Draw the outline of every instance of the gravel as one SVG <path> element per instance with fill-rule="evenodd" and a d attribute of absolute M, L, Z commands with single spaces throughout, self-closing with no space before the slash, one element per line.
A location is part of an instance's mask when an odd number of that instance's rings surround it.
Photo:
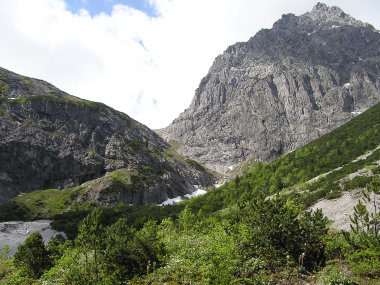
<path fill-rule="evenodd" d="M 330 228 L 338 230 L 344 230 L 349 231 L 351 222 L 349 217 L 354 215 L 354 208 L 358 203 L 361 198 L 363 203 L 362 195 L 358 192 L 344 192 L 340 198 L 330 200 L 324 199 L 318 202 L 311 207 L 312 210 L 321 209 L 326 217 L 332 221 Z M 373 205 L 367 205 L 368 212 L 374 212 L 374 208 Z M 377 202 L 380 202 L 380 195 L 375 195 Z M 372 192 L 371 199 L 375 198 L 374 197 Z"/>
<path fill-rule="evenodd" d="M 8 244 L 10 251 L 8 256 L 12 256 L 17 251 L 17 247 L 21 244 L 34 232 L 39 231 L 42 236 L 45 243 L 46 243 L 52 238 L 60 234 L 65 237 L 66 237 L 64 233 L 58 232 L 51 229 L 50 225 L 51 221 L 49 220 L 39 220 L 31 222 L 15 221 L 4 222 L 0 223 L 0 249 L 3 249 Z"/>

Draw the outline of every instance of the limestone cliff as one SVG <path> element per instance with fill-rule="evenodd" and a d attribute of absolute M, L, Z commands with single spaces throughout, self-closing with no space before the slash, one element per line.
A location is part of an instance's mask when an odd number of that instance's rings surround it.
<path fill-rule="evenodd" d="M 226 173 L 229 167 L 251 158 L 263 161 L 270 161 L 315 139 L 341 125 L 380 100 L 380 33 L 371 26 L 355 19 L 345 13 L 337 7 L 331 7 L 318 3 L 311 12 L 298 16 L 286 14 L 269 29 L 261 30 L 247 42 L 237 43 L 231 46 L 221 55 L 216 58 L 208 73 L 201 81 L 190 106 L 166 128 L 158 132 L 168 141 L 177 141 L 180 147 L 177 152 L 190 157 L 212 169 Z"/>
<path fill-rule="evenodd" d="M 82 196 L 78 197 L 78 202 L 88 201 L 111 205 L 121 202 L 139 204 L 159 203 L 167 199 L 195 191 L 194 184 L 208 186 L 212 184 L 212 176 L 195 162 L 184 158 L 175 153 L 166 142 L 151 130 L 124 114 L 102 104 L 83 100 L 65 93 L 46 82 L 18 75 L 0 68 L 0 203 L 5 201 L 23 192 L 29 192 L 33 190 L 55 188 L 60 189 L 78 186 L 84 183 Z"/>

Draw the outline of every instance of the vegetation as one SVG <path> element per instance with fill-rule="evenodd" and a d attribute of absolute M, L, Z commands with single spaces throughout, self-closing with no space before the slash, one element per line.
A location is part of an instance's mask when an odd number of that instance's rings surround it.
<path fill-rule="evenodd" d="M 184 144 L 175 140 L 170 140 L 169 143 L 171 147 L 175 150 L 177 150 L 183 146 L 184 146 Z"/>
<path fill-rule="evenodd" d="M 50 94 L 35 96 L 30 96 L 26 98 L 20 98 L 9 100 L 8 99 L 8 103 L 13 104 L 24 104 L 30 102 L 36 102 L 40 101 L 47 102 L 52 102 L 63 105 L 70 104 L 72 104 L 78 107 L 86 109 L 87 108 L 97 111 L 99 111 L 106 108 L 106 107 L 107 106 L 102 103 L 94 102 L 78 98 L 74 96 L 69 95 L 63 96 L 62 94 L 56 93 L 48 93 Z"/>
<path fill-rule="evenodd" d="M 71 242 L 60 239 L 53 240 L 46 246 L 42 243 L 38 233 L 33 234 L 18 250 L 13 260 L 15 270 L 12 276 L 6 275 L 9 284 L 23 284 L 39 280 L 44 284 L 120 284 L 126 282 L 131 284 L 293 284 L 298 282 L 315 280 L 325 284 L 357 284 L 358 280 L 380 281 L 380 266 L 378 258 L 380 253 L 379 236 L 372 230 L 368 231 L 365 224 L 353 222 L 353 226 L 359 230 L 348 233 L 327 233 L 327 221 L 321 211 L 313 212 L 303 211 L 300 206 L 282 195 L 268 200 L 261 195 L 236 208 L 229 209 L 206 216 L 200 211 L 195 215 L 186 204 L 177 217 L 165 218 L 158 223 L 150 220 L 139 227 L 133 226 L 127 217 L 113 217 L 111 222 L 109 209 L 95 209 L 86 216 L 80 224 L 78 233 Z"/>
<path fill-rule="evenodd" d="M 7 94 L 9 89 L 9 85 L 8 80 L 4 72 L 0 70 L 0 95 L 5 95 Z"/>
<path fill-rule="evenodd" d="M 176 152 L 171 150 L 172 149 L 165 149 L 164 152 L 165 157 L 169 159 L 175 159 L 182 162 L 199 171 L 206 171 L 211 172 L 203 166 L 197 162 L 188 158 L 184 157 Z"/>
<path fill-rule="evenodd" d="M 20 247 L 13 259 L 0 261 L 4 272 L 3 276 L 9 284 L 25 284 L 33 282 L 47 284 L 300 284 L 304 283 L 325 284 L 378 284 L 380 280 L 380 262 L 379 203 L 375 195 L 380 189 L 378 164 L 380 135 L 380 103 L 342 127 L 296 151 L 267 164 L 259 163 L 252 169 L 221 187 L 210 191 L 206 195 L 166 207 L 146 206 L 136 207 L 121 204 L 113 208 L 99 207 L 84 204 L 76 207 L 72 204 L 69 209 L 53 216 L 53 227 L 65 230 L 70 241 L 57 240 L 46 246 L 40 243 L 35 236 Z M 328 231 L 328 222 L 321 211 L 309 212 L 306 206 L 321 198 L 336 198 L 344 191 L 357 189 L 364 194 L 351 217 L 352 228 L 350 232 Z M 45 252 L 48 259 L 36 265 L 31 258 L 17 262 L 15 256 L 22 257 L 29 248 L 33 248 L 33 257 Z M 109 176 L 116 180 L 130 183 L 131 178 L 120 171 Z M 151 173 L 153 169 L 137 169 L 136 171 Z M 33 207 L 38 208 L 38 203 L 30 202 Z M 366 152 L 366 157 L 356 160 Z M 377 210 L 369 211 L 370 206 Z"/>
<path fill-rule="evenodd" d="M 130 128 L 132 121 L 136 124 L 129 116 L 121 112 L 115 110 L 109 107 L 102 103 L 85 100 L 71 95 L 65 95 L 58 93 L 52 92 L 54 93 L 47 93 L 43 95 L 35 96 L 29 96 L 25 98 L 9 99 L 4 98 L 0 96 L 0 102 L 4 101 L 8 104 L 23 104 L 37 102 L 53 102 L 60 105 L 73 105 L 82 109 L 87 109 L 93 111 L 100 111 L 109 110 L 116 115 L 124 119 L 126 123 Z M 4 74 L 3 75 L 0 70 L 0 95 L 4 95 L 8 92 L 9 86 L 6 78 Z M 23 77 L 21 78 L 25 88 L 29 89 L 30 83 L 29 78 Z"/>
<path fill-rule="evenodd" d="M 51 265 L 48 253 L 43 242 L 42 237 L 38 231 L 27 238 L 24 243 L 19 246 L 17 251 L 14 257 L 14 263 L 16 268 L 20 269 L 23 275 L 32 278 L 39 278 L 45 270 L 50 269 Z"/>
<path fill-rule="evenodd" d="M 3 221 L 16 220 L 33 220 L 45 218 L 51 218 L 55 215 L 67 210 L 73 202 L 78 196 L 82 188 L 80 186 L 62 191 L 54 189 L 34 191 L 33 194 L 23 194 L 4 204 L 0 208 L 0 219 Z"/>
<path fill-rule="evenodd" d="M 341 190 L 340 181 L 349 174 L 366 167 L 375 169 L 374 163 L 379 160 L 380 148 L 364 159 L 355 161 L 360 155 L 374 150 L 380 143 L 380 104 L 377 104 L 345 125 L 293 152 L 283 156 L 268 164 L 258 162 L 254 168 L 219 188 L 209 192 L 207 195 L 193 199 L 189 203 L 189 207 L 196 211 L 202 210 L 211 213 L 237 204 L 261 194 L 265 196 L 282 193 L 297 201 L 306 207 L 318 200 L 330 194 L 335 195 Z M 320 178 L 313 183 L 307 183 L 313 178 L 331 171 L 331 173 Z M 363 188 L 367 183 L 361 183 Z"/>
<path fill-rule="evenodd" d="M 236 177 L 236 176 L 240 176 L 246 172 L 249 171 L 254 168 L 257 167 L 258 163 L 258 161 L 252 158 L 250 158 L 234 167 L 233 168 L 233 169 L 229 171 L 227 175 L 232 179 Z"/>
<path fill-rule="evenodd" d="M 206 171 L 206 168 L 202 166 L 202 165 L 195 161 L 190 159 L 187 159 L 185 160 L 187 163 L 188 164 L 194 168 L 199 171 Z"/>

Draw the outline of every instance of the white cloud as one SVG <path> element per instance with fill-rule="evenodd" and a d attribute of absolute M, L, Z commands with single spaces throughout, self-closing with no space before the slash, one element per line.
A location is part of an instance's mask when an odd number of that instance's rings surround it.
<path fill-rule="evenodd" d="M 187 108 L 202 77 L 205 76 L 215 57 L 237 41 L 246 41 L 261 28 L 268 28 L 285 13 L 301 14 L 311 9 L 316 1 L 292 0 L 288 1 L 274 0 L 261 1 L 243 0 L 148 0 L 159 16 L 151 18 L 142 12 L 122 5 L 115 6 L 112 15 L 102 14 L 92 17 L 83 9 L 78 15 L 67 11 L 63 0 L 0 0 L 0 66 L 22 74 L 43 79 L 74 95 L 91 100 L 103 102 L 131 116 L 152 128 L 159 128 L 168 125 L 182 111 Z M 360 19 L 367 21 L 364 17 L 373 20 L 380 4 L 374 2 L 338 1 L 326 1 L 330 5 L 337 5 L 347 12 Z M 379 23 L 371 22 L 378 28 Z"/>

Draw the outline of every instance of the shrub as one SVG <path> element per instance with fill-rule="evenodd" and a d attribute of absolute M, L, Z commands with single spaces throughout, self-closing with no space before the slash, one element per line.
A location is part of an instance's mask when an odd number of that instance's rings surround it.
<path fill-rule="evenodd" d="M 14 256 L 14 263 L 16 268 L 20 269 L 24 272 L 26 276 L 33 278 L 39 278 L 45 270 L 51 267 L 51 263 L 49 258 L 48 253 L 43 242 L 41 234 L 37 231 L 30 236 L 25 240 L 24 244 L 19 245 L 18 249 Z"/>
<path fill-rule="evenodd" d="M 265 199 L 261 196 L 252 200 L 243 213 L 243 219 L 249 228 L 247 240 L 242 246 L 244 251 L 248 251 L 250 256 L 254 257 L 261 258 L 266 262 L 267 269 L 277 271 L 290 261 L 309 270 L 314 269 L 323 264 L 324 260 L 324 247 L 323 238 L 327 232 L 327 219 L 323 215 L 321 211 L 301 213 L 300 209 L 293 203 L 282 198 L 276 198 L 272 200 Z"/>

